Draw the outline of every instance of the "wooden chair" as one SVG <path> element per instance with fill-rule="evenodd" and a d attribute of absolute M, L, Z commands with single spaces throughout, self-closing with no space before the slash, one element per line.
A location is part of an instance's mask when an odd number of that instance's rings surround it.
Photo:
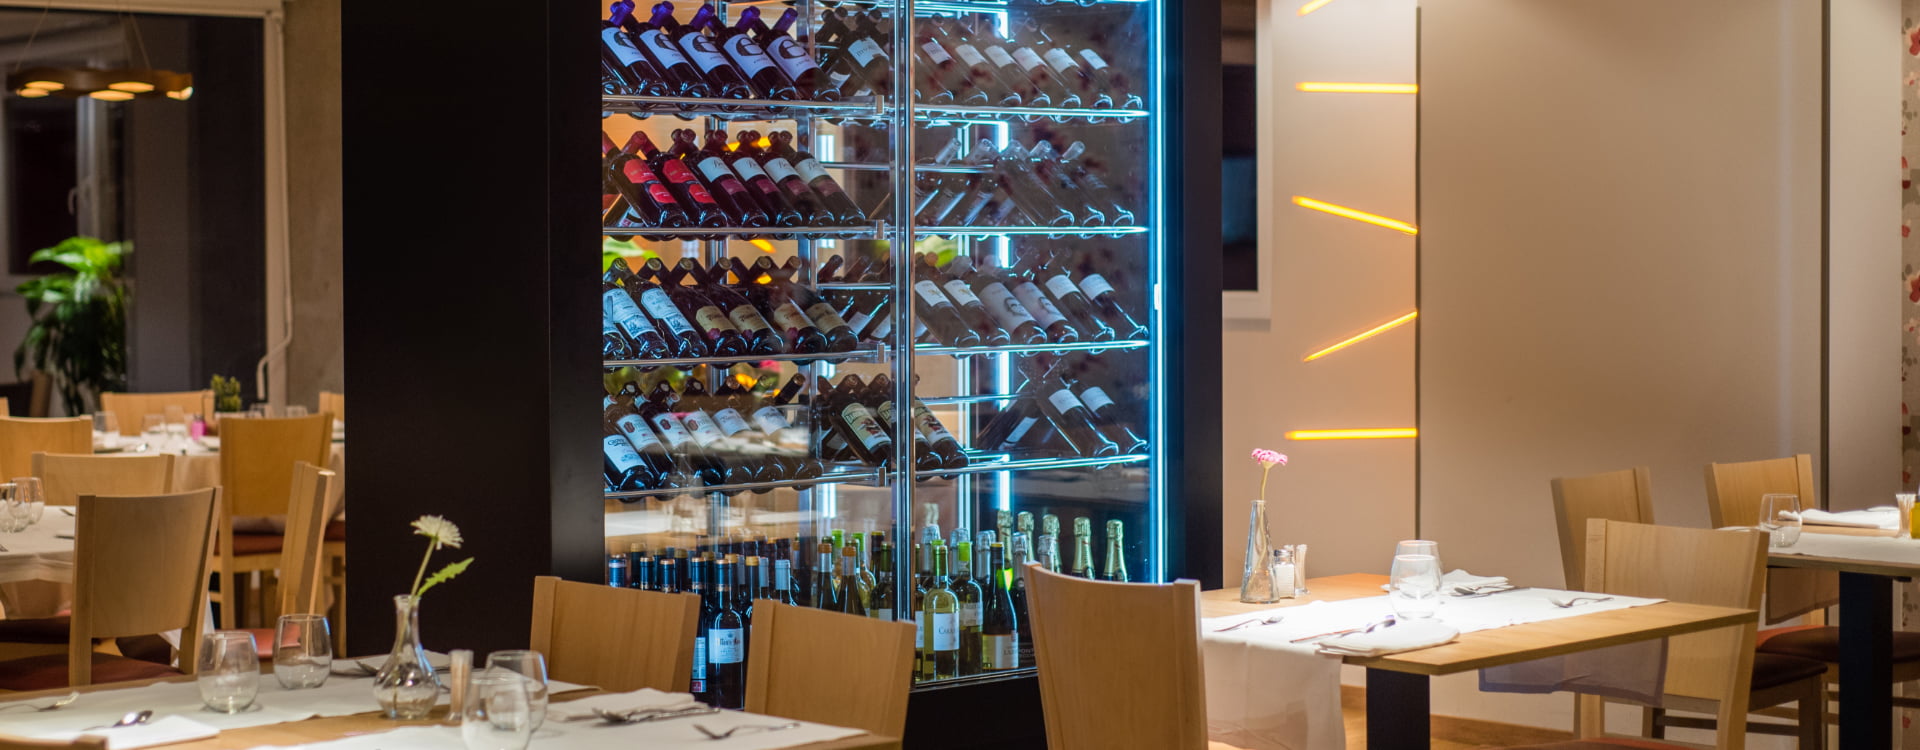
<path fill-rule="evenodd" d="M 0 662 L 0 690 L 32 690 L 132 680 L 192 673 L 206 605 L 206 574 L 219 502 L 217 489 L 156 496 L 81 496 L 77 507 L 76 536 L 75 599 L 67 653 Z M 93 651 L 94 639 L 156 634 L 181 629 L 177 670 L 166 665 Z"/>
<path fill-rule="evenodd" d="M 1200 750 L 1208 746 L 1204 687 L 1198 635 L 1198 584 L 1189 580 L 1166 584 L 1128 584 L 1088 581 L 1050 572 L 1032 563 L 1024 571 L 1048 746 L 1066 749 Z"/>
<path fill-rule="evenodd" d="M 545 655 L 550 678 L 598 686 L 612 693 L 646 688 L 683 693 L 689 689 L 700 602 L 694 594 L 668 594 L 565 581 L 555 577 L 536 577 L 529 647 Z"/>
<path fill-rule="evenodd" d="M 326 559 L 323 538 L 328 514 L 331 509 L 330 499 L 335 473 L 302 461 L 295 464 L 287 511 L 287 517 L 276 582 L 279 614 L 309 613 L 324 614 L 327 610 L 324 584 Z M 276 627 L 254 629 L 255 641 L 263 657 L 271 657 Z"/>
<path fill-rule="evenodd" d="M 337 423 L 345 423 L 344 394 L 326 391 L 320 391 L 318 398 L 318 412 L 331 413 Z"/>
<path fill-rule="evenodd" d="M 9 416 L 43 418 L 50 415 L 51 390 L 51 378 L 42 371 L 32 371 L 27 380 L 13 383 L 0 384 L 0 416 Z M 20 410 L 17 414 L 11 409 L 17 405 Z"/>
<path fill-rule="evenodd" d="M 1551 479 L 1551 486 L 1566 585 L 1569 590 L 1584 590 L 1586 528 L 1588 519 L 1596 518 L 1635 523 L 1653 523 L 1650 472 L 1645 466 L 1588 476 Z"/>
<path fill-rule="evenodd" d="M 0 482 L 10 478 L 30 476 L 32 468 L 32 455 L 37 452 L 72 454 L 92 454 L 92 420 L 88 417 L 44 419 L 0 417 Z"/>
<path fill-rule="evenodd" d="M 177 489 L 174 476 L 176 456 L 164 454 L 130 454 L 108 455 L 66 454 L 36 452 L 31 455 L 32 476 L 40 478 L 47 503 L 51 505 L 73 506 L 80 495 L 155 495 L 169 493 Z"/>
<path fill-rule="evenodd" d="M 142 432 L 144 417 L 150 414 L 165 414 L 168 406 L 177 406 L 188 416 L 198 415 L 207 420 L 214 412 L 214 396 L 211 390 L 198 391 L 151 393 L 100 393 L 100 405 L 101 411 L 115 414 L 121 435 L 136 436 Z"/>
<path fill-rule="evenodd" d="M 107 750 L 108 742 L 106 738 L 97 736 L 81 737 L 70 741 L 29 739 L 0 736 L 0 750 L 55 750 L 59 749 L 80 750 Z"/>
<path fill-rule="evenodd" d="M 293 483 L 295 465 L 299 462 L 325 467 L 331 450 L 331 416 L 324 414 L 305 417 L 278 419 L 236 419 L 222 422 L 221 455 L 222 494 L 226 499 L 220 520 L 214 565 L 221 585 L 213 600 L 220 602 L 222 628 L 239 628 L 240 619 L 239 574 L 274 570 L 283 549 L 282 533 L 234 533 L 234 517 L 267 518 L 288 513 L 286 489 Z"/>
<path fill-rule="evenodd" d="M 769 599 L 754 602 L 754 617 L 748 650 L 746 710 L 755 713 L 861 729 L 873 734 L 898 738 L 903 736 L 912 675 L 915 629 L 912 625 L 782 604 Z M 835 675 L 831 689 L 823 689 L 822 676 Z"/>

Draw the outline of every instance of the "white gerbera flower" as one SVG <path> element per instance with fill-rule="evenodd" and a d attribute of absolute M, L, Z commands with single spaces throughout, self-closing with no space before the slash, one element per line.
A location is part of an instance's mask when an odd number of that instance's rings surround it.
<path fill-rule="evenodd" d="M 443 517 L 435 515 L 425 515 L 410 524 L 416 529 L 415 533 L 427 537 L 435 543 L 436 547 L 441 546 L 456 548 L 462 547 L 463 539 L 457 526 Z"/>

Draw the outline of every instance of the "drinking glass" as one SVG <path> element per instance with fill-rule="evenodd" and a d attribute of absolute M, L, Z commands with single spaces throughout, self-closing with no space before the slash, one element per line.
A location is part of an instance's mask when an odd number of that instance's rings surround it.
<path fill-rule="evenodd" d="M 165 452 L 164 439 L 166 434 L 165 419 L 164 415 L 156 414 L 148 414 L 143 416 L 142 427 L 142 438 L 146 445 L 145 452 Z"/>
<path fill-rule="evenodd" d="M 325 616 L 320 614 L 287 614 L 279 617 L 275 635 L 273 658 L 275 676 L 283 688 L 290 689 L 318 688 L 328 679 L 332 657 L 330 626 Z"/>
<path fill-rule="evenodd" d="M 1900 515 L 1898 524 L 1899 536 L 1905 537 L 1920 538 L 1913 535 L 1914 525 L 1912 521 L 1913 514 L 1916 503 L 1916 498 L 1920 496 L 1915 493 L 1895 493 L 1896 501 Z"/>
<path fill-rule="evenodd" d="M 509 650 L 492 652 L 488 657 L 487 668 L 502 670 L 522 675 L 527 681 L 526 691 L 534 712 L 533 729 L 537 730 L 543 725 L 548 702 L 547 668 L 544 657 L 540 652 L 532 650 Z"/>
<path fill-rule="evenodd" d="M 468 750 L 524 750 L 529 744 L 535 725 L 534 711 L 527 690 L 530 681 L 521 675 L 501 669 L 490 668 L 473 673 L 470 678 L 462 713 L 461 730 L 463 741 Z"/>
<path fill-rule="evenodd" d="M 1762 514 L 1759 529 L 1768 532 L 1770 547 L 1787 547 L 1796 544 L 1802 531 L 1801 510 L 1798 496 L 1793 494 L 1765 494 L 1762 498 L 1761 508 Z"/>
<path fill-rule="evenodd" d="M 94 421 L 94 430 L 102 434 L 104 447 L 117 447 L 120 438 L 117 414 L 113 412 L 98 412 L 93 415 Z"/>
<path fill-rule="evenodd" d="M 1395 555 L 1390 574 L 1390 604 L 1398 617 L 1410 619 L 1432 618 L 1439 605 L 1440 599 L 1440 576 L 1438 560 L 1433 555 Z"/>
<path fill-rule="evenodd" d="M 302 405 L 290 405 L 285 408 L 285 416 L 289 418 L 304 417 L 308 416 L 309 412 L 308 408 Z"/>
<path fill-rule="evenodd" d="M 22 530 L 26 527 L 25 518 L 25 512 L 17 498 L 17 487 L 11 483 L 0 483 L 0 532 L 17 532 Z"/>
<path fill-rule="evenodd" d="M 170 446 L 177 447 L 185 442 L 189 431 L 189 418 L 182 408 L 178 406 L 166 406 L 165 410 L 164 419 L 165 430 L 168 436 Z"/>
<path fill-rule="evenodd" d="M 198 667 L 197 683 L 204 704 L 212 711 L 231 714 L 245 711 L 253 705 L 258 692 L 260 674 L 257 647 L 252 634 L 245 631 L 214 631 L 203 636 L 197 661 Z"/>
<path fill-rule="evenodd" d="M 1440 566 L 1437 542 L 1424 540 L 1404 540 L 1397 543 L 1395 552 L 1395 556 L 1406 555 L 1428 555 L 1434 557 L 1436 567 Z"/>

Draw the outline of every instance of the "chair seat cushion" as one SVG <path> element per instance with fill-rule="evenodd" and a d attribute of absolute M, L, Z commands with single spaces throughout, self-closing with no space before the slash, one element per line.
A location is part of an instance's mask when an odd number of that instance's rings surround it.
<path fill-rule="evenodd" d="M 1619 750 L 1623 748 L 1635 748 L 1643 750 L 1681 750 L 1682 746 L 1635 738 L 1592 738 L 1551 743 L 1519 746 L 1511 750 L 1519 750 L 1523 747 L 1527 750 Z"/>
<path fill-rule="evenodd" d="M 1816 678 L 1826 673 L 1827 665 L 1820 661 L 1779 654 L 1757 652 L 1754 657 L 1751 681 L 1751 691 L 1760 691 L 1804 680 Z"/>
<path fill-rule="evenodd" d="M 23 691 L 42 690 L 68 686 L 68 656 L 64 654 L 50 654 L 0 662 L 0 690 Z M 150 662 L 95 652 L 92 655 L 92 682 L 96 684 L 176 676 L 182 673 L 170 667 Z"/>
<path fill-rule="evenodd" d="M 70 617 L 60 616 L 58 617 L 9 620 L 0 620 L 0 642 L 12 643 L 63 644 L 68 642 L 70 629 Z"/>
<path fill-rule="evenodd" d="M 1838 663 L 1840 650 L 1840 635 L 1838 626 L 1815 626 L 1775 629 L 1762 634 L 1757 648 L 1759 652 L 1792 656 L 1829 663 Z M 1892 656 L 1895 663 L 1920 661 L 1920 632 L 1895 631 L 1893 635 Z"/>
<path fill-rule="evenodd" d="M 282 549 L 284 542 L 284 537 L 279 534 L 247 534 L 235 533 L 233 536 L 234 556 L 241 556 L 267 554 L 278 554 Z M 221 554 L 216 540 L 216 554 Z"/>
<path fill-rule="evenodd" d="M 264 662 L 270 662 L 273 656 L 276 634 L 276 628 L 250 628 L 242 630 L 253 635 L 258 657 Z"/>

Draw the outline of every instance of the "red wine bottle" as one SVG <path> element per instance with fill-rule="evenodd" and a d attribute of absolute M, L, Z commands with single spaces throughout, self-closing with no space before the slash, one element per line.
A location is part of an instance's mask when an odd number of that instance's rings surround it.
<path fill-rule="evenodd" d="M 640 275 L 629 273 L 621 279 L 624 288 L 647 314 L 659 324 L 659 328 L 664 335 L 670 351 L 668 356 L 678 358 L 693 358 L 711 356 L 700 335 L 679 309 L 667 292 L 657 284 Z"/>
<path fill-rule="evenodd" d="M 731 227 L 763 227 L 771 225 L 770 218 L 762 211 L 746 186 L 721 156 L 709 156 L 701 152 L 694 143 L 697 134 L 694 130 L 682 128 L 672 132 L 674 144 L 672 153 L 687 163 L 707 186 L 722 210 L 731 220 Z"/>
<path fill-rule="evenodd" d="M 754 158 L 735 149 L 729 149 L 727 136 L 724 131 L 708 131 L 703 156 L 722 159 L 743 181 L 759 206 L 768 216 L 771 227 L 796 227 L 804 225 L 801 213 L 787 199 L 785 194 Z M 775 235 L 779 237 L 792 235 Z"/>
<path fill-rule="evenodd" d="M 685 55 L 699 70 L 712 88 L 712 97 L 726 99 L 753 99 L 754 92 L 743 76 L 728 60 L 713 39 L 697 31 L 705 26 L 715 12 L 711 5 L 703 6 L 689 25 L 681 26 L 674 17 L 674 9 L 672 3 L 663 1 L 654 6 L 652 23 L 666 31 Z"/>
<path fill-rule="evenodd" d="M 604 21 L 601 34 L 603 67 L 615 76 L 616 81 L 626 90 L 635 94 L 650 96 L 670 96 L 671 91 L 667 84 L 667 78 L 647 57 L 633 37 L 621 28 L 619 20 Z"/>
<path fill-rule="evenodd" d="M 795 147 L 791 132 L 774 132 L 769 137 L 771 152 L 787 160 L 798 174 L 815 193 L 820 196 L 822 204 L 834 217 L 834 221 L 843 226 L 857 226 L 866 223 L 866 216 L 831 176 L 825 170 L 814 156 Z"/>
<path fill-rule="evenodd" d="M 641 455 L 634 450 L 630 442 L 616 427 L 613 421 L 620 408 L 612 397 L 607 397 L 603 414 L 603 474 L 610 489 L 620 492 L 632 492 L 653 489 L 657 486 L 658 479 Z"/>
<path fill-rule="evenodd" d="M 636 398 L 634 403 L 637 411 L 657 432 L 671 452 L 679 456 L 704 485 L 725 484 L 725 468 L 716 456 L 709 455 L 695 438 L 687 426 L 671 407 L 674 395 L 663 381 L 643 400 Z"/>
<path fill-rule="evenodd" d="M 671 489 L 683 486 L 675 474 L 675 459 L 654 429 L 636 407 L 631 398 L 609 397 L 605 409 L 605 417 L 620 434 L 626 437 L 632 449 L 639 455 L 655 478 L 654 488 Z"/>
<path fill-rule="evenodd" d="M 709 396 L 703 382 L 697 379 L 689 379 L 685 391 L 676 395 L 673 405 L 695 441 L 721 468 L 721 483 L 736 485 L 767 481 L 767 468 L 765 464 L 741 453 L 738 444 L 728 439 L 726 431 L 708 407 L 716 404 Z"/>
<path fill-rule="evenodd" d="M 701 292 L 722 309 L 744 339 L 748 355 L 773 355 L 781 352 L 781 338 L 749 300 L 737 291 L 717 280 L 724 277 L 725 269 L 703 269 L 695 259 L 683 257 L 677 265 L 677 270 L 691 276 L 697 283 Z"/>
<path fill-rule="evenodd" d="M 819 67 L 804 46 L 788 35 L 787 30 L 798 17 L 798 9 L 788 8 L 773 27 L 769 28 L 761 21 L 759 7 L 749 6 L 741 11 L 736 27 L 750 32 L 755 40 L 794 85 L 797 97 L 808 100 L 831 101 L 839 100 L 838 92 L 820 89 L 821 75 Z"/>
<path fill-rule="evenodd" d="M 717 13 L 706 13 L 706 27 L 719 41 L 717 45 L 739 71 L 765 99 L 791 101 L 799 98 L 799 93 L 790 79 L 746 29 L 727 26 L 720 22 Z M 713 6 L 707 5 L 703 12 Z"/>
<path fill-rule="evenodd" d="M 709 300 L 699 289 L 682 284 L 685 275 L 666 268 L 660 259 L 656 257 L 648 260 L 642 273 L 659 284 L 682 314 L 693 323 L 695 330 L 700 333 L 711 356 L 724 357 L 746 354 L 746 342 L 719 305 Z"/>
<path fill-rule="evenodd" d="M 644 132 L 635 132 L 631 139 L 628 148 L 640 154 L 654 174 L 664 179 L 666 185 L 686 214 L 692 225 L 700 227 L 728 227 L 728 218 L 712 194 L 687 165 L 679 159 L 672 158 L 657 149 Z"/>
<path fill-rule="evenodd" d="M 603 310 L 629 339 L 632 354 L 639 359 L 655 359 L 673 356 L 673 347 L 668 343 L 667 327 L 642 311 L 637 293 L 633 287 L 627 286 L 627 281 L 634 275 L 622 259 L 614 259 L 603 277 Z"/>
<path fill-rule="evenodd" d="M 674 228 L 687 227 L 691 222 L 665 183 L 640 159 L 628 150 L 620 150 L 605 161 L 608 166 L 608 182 L 616 188 L 625 206 L 644 226 Z M 612 146 L 612 141 L 603 132 L 603 147 Z"/>
<path fill-rule="evenodd" d="M 780 273 L 772 274 L 778 282 L 785 285 L 787 293 L 792 296 L 827 338 L 830 352 L 849 352 L 857 348 L 857 338 L 853 333 L 850 325 L 839 313 L 839 309 L 815 291 L 803 284 L 793 282 L 791 279 L 805 277 L 805 270 L 798 257 L 790 257 Z M 769 258 L 762 255 L 761 259 L 769 268 L 772 264 Z"/>
<path fill-rule="evenodd" d="M 667 90 L 666 96 L 700 98 L 711 97 L 711 89 L 668 34 L 656 25 L 642 20 L 637 14 L 633 0 L 622 0 L 615 5 L 615 15 L 623 29 L 632 36 L 641 52 L 661 75 Z"/>
<path fill-rule="evenodd" d="M 976 446 L 986 451 L 999 453 L 1014 451 L 1024 442 L 1035 435 L 1034 428 L 1042 422 L 1044 418 L 1033 403 L 1034 397 L 1022 391 L 1012 402 L 1006 404 L 982 430 Z"/>
<path fill-rule="evenodd" d="M 769 152 L 757 145 L 762 136 L 756 131 L 748 130 L 739 133 L 735 153 L 755 161 L 775 184 L 780 187 L 791 204 L 801 216 L 800 226 L 824 227 L 835 225 L 835 216 L 825 208 L 821 198 L 806 182 L 787 159 Z"/>
<path fill-rule="evenodd" d="M 734 289 L 752 301 L 782 336 L 787 352 L 805 354 L 822 353 L 828 351 L 827 337 L 788 293 L 786 287 L 775 285 L 770 275 L 752 269 L 735 257 L 722 261 L 729 264 L 736 277 Z"/>

